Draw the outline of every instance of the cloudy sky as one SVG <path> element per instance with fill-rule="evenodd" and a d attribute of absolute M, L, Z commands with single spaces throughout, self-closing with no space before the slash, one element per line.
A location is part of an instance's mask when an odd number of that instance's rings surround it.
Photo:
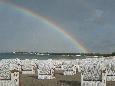
<path fill-rule="evenodd" d="M 52 21 L 56 22 L 56 23 L 73 37 L 74 37 L 76 41 L 78 39 L 82 42 L 83 46 L 90 50 L 92 52 L 110 53 L 114 51 L 115 51 L 115 4 L 115 0 L 0 0 L 0 2 L 4 2 L 5 3 L 0 3 L 0 50 L 1 52 L 8 51 L 29 51 L 50 52 L 83 52 L 78 48 L 69 40 L 62 34 L 54 30 L 53 27 L 49 26 L 43 22 L 38 19 L 31 17 L 27 15 L 23 12 L 17 11 L 16 8 L 12 7 L 13 5 L 17 5 L 25 9 L 30 9 L 34 12 L 39 14 L 50 19 Z"/>

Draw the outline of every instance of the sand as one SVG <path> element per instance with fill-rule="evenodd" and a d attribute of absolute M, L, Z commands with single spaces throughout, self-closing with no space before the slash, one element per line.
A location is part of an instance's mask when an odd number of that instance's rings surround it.
<path fill-rule="evenodd" d="M 55 75 L 56 78 L 51 80 L 38 80 L 37 78 L 37 74 L 35 75 L 21 75 L 20 78 L 20 86 L 81 86 L 80 80 L 81 82 L 80 77 L 80 73 L 77 74 L 72 76 L 65 76 L 60 72 L 56 72 Z M 107 86 L 115 86 L 115 82 L 107 82 Z"/>

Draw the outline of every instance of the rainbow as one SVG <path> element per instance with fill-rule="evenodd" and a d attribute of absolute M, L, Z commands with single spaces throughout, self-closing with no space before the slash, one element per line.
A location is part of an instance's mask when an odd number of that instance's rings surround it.
<path fill-rule="evenodd" d="M 15 5 L 11 3 L 4 2 L 0 2 L 0 5 L 2 3 L 4 5 L 10 6 L 11 7 L 16 10 L 16 11 L 21 12 L 27 15 L 28 16 L 35 18 L 41 21 L 45 24 L 51 27 L 56 31 L 59 33 L 63 34 L 75 47 L 81 50 L 81 52 L 86 53 L 90 52 L 89 51 L 89 49 L 85 48 L 81 41 L 77 39 L 76 39 L 73 37 L 67 32 L 56 23 L 53 21 L 52 21 L 49 19 L 37 13 L 36 13 L 29 9 L 24 8 L 18 5 Z"/>

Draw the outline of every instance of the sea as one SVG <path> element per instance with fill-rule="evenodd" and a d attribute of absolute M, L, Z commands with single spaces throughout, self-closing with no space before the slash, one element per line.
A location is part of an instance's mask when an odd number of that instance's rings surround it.
<path fill-rule="evenodd" d="M 22 59 L 38 59 L 42 60 L 53 59 L 85 59 L 86 57 L 85 56 L 81 56 L 69 55 L 71 56 L 65 55 L 44 55 L 30 54 L 21 54 L 7 53 L 0 53 L 0 60 L 3 59 L 17 59 L 15 58 Z"/>

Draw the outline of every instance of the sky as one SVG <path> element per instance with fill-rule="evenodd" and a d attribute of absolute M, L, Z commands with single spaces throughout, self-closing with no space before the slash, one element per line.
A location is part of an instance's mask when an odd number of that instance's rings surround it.
<path fill-rule="evenodd" d="M 28 16 L 25 13 L 17 11 L 16 9 L 9 5 L 7 4 L 17 5 L 25 9 L 30 9 L 37 14 L 39 14 L 45 17 L 46 17 L 52 21 L 57 23 L 62 29 L 70 34 L 75 40 L 79 39 L 82 43 L 82 45 L 86 48 L 91 52 L 108 53 L 110 53 L 115 51 L 115 23 L 114 25 L 115 19 L 115 0 L 0 0 L 0 2 L 4 2 L 5 3 L 0 3 L 0 52 L 13 51 L 28 51 L 49 52 L 83 52 L 78 48 L 69 40 L 62 34 L 54 30 L 53 27 L 49 26 L 43 22 L 38 19 Z"/>

